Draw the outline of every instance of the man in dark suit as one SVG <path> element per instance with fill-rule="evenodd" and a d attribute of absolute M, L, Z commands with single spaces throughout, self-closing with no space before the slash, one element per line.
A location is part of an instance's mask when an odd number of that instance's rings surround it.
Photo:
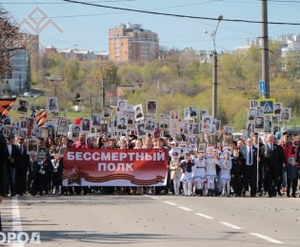
<path fill-rule="evenodd" d="M 6 153 L 7 151 L 6 165 L 8 180 L 8 182 L 6 190 L 7 194 L 10 187 L 10 192 L 11 196 L 16 196 L 16 170 L 17 162 L 19 158 L 19 151 L 17 147 L 14 143 L 15 143 L 15 136 L 13 135 L 9 135 L 7 138 Z"/>
<path fill-rule="evenodd" d="M 282 173 L 283 165 L 283 163 L 287 163 L 285 161 L 283 150 L 282 147 L 281 147 L 275 143 L 274 142 L 274 135 L 272 134 L 268 134 L 267 137 L 267 141 L 264 147 L 265 165 L 266 172 L 265 179 L 265 188 L 268 193 L 269 197 L 277 196 L 276 195 L 276 191 L 280 194 L 279 192 L 280 188 L 278 188 L 278 182 L 280 177 Z"/>
<path fill-rule="evenodd" d="M 244 152 L 242 152 L 244 160 L 244 164 L 243 171 L 244 171 L 243 178 L 243 187 L 242 194 L 244 197 L 246 192 L 248 189 L 250 183 L 250 193 L 251 197 L 255 197 L 257 188 L 257 148 L 254 146 L 251 138 L 248 138 L 244 147 Z"/>
<path fill-rule="evenodd" d="M 30 164 L 30 159 L 28 154 L 27 153 L 27 149 L 25 145 L 24 144 L 24 138 L 23 136 L 19 136 L 17 145 L 19 152 L 19 157 L 17 161 L 16 170 L 16 193 L 20 195 L 21 196 L 26 192 L 27 176 L 27 171 L 29 170 Z"/>
<path fill-rule="evenodd" d="M 0 134 L 0 204 L 3 200 L 5 195 L 6 179 L 6 171 L 5 164 L 7 157 L 6 144 L 6 140 L 3 134 L 1 132 Z M 0 232 L 2 231 L 1 214 L 0 215 Z"/>

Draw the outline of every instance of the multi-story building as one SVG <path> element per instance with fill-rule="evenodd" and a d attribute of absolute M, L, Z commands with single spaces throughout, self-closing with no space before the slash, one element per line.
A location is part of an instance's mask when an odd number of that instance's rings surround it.
<path fill-rule="evenodd" d="M 26 33 L 19 33 L 19 39 L 9 48 L 9 57 L 10 65 L 8 70 L 5 76 L 2 80 L 4 84 L 4 88 L 11 91 L 12 94 L 18 95 L 22 94 L 31 90 L 31 71 L 37 72 L 39 65 L 39 37 L 40 36 Z"/>
<path fill-rule="evenodd" d="M 29 91 L 31 83 L 30 82 L 31 77 L 30 74 L 31 69 L 30 68 L 30 52 L 25 49 L 16 49 L 12 51 L 10 51 L 10 69 L 7 74 L 6 78 L 3 79 L 4 85 L 6 89 L 11 90 L 14 94 L 19 95 L 17 94 L 22 94 L 26 91 Z"/>
<path fill-rule="evenodd" d="M 280 42 L 281 42 L 283 47 L 281 49 L 281 55 L 283 59 L 282 66 L 282 70 L 286 70 L 287 68 L 288 58 L 292 58 L 297 64 L 297 68 L 300 69 L 300 35 L 290 34 L 292 35 L 284 35 L 275 39 L 275 41 Z"/>
<path fill-rule="evenodd" d="M 287 34 L 289 35 L 284 35 L 277 37 L 276 37 L 271 40 L 272 42 L 276 42 L 281 44 L 281 48 L 282 66 L 281 70 L 285 71 L 287 67 L 288 61 L 288 60 L 292 58 L 297 64 L 298 69 L 300 69 L 300 34 Z M 253 40 L 247 40 L 247 45 L 234 48 L 237 51 L 246 50 L 253 46 L 261 47 L 262 45 L 261 39 L 257 39 Z"/>
<path fill-rule="evenodd" d="M 159 40 L 157 34 L 149 30 L 144 29 L 138 24 L 122 24 L 117 28 L 109 29 L 109 60 L 120 62 L 132 61 L 137 62 L 142 61 L 146 62 L 157 59 L 159 56 Z"/>

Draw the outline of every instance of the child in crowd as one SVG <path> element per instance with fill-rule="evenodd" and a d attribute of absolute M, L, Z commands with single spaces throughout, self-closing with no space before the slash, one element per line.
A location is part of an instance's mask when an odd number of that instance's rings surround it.
<path fill-rule="evenodd" d="M 222 186 L 222 195 L 225 196 L 225 194 L 228 198 L 230 195 L 230 188 L 231 172 L 232 164 L 231 160 L 230 153 L 229 151 L 224 151 L 223 154 L 220 159 L 219 166 L 221 170 L 220 171 L 220 178 Z"/>
<path fill-rule="evenodd" d="M 288 165 L 286 166 L 287 174 L 287 196 L 290 197 L 290 189 L 292 185 L 292 197 L 296 197 L 296 193 L 298 182 L 299 175 L 298 172 L 298 168 L 295 162 L 295 158 L 293 157 L 289 157 L 288 160 Z"/>
<path fill-rule="evenodd" d="M 205 169 L 206 165 L 205 162 L 205 158 L 200 154 L 199 153 L 197 157 L 196 155 L 194 159 L 193 174 L 193 180 L 194 186 L 193 190 L 195 190 L 195 194 L 199 196 L 203 196 L 204 194 L 204 190 L 205 176 L 206 172 Z"/>
<path fill-rule="evenodd" d="M 241 196 L 242 187 L 243 169 L 243 159 L 239 152 L 239 149 L 235 148 L 236 149 L 233 149 L 232 163 L 231 174 L 231 179 L 232 187 L 234 192 L 234 196 L 237 197 L 237 196 Z"/>
<path fill-rule="evenodd" d="M 184 152 L 184 159 L 182 160 L 180 165 L 182 174 L 181 179 L 181 180 L 183 187 L 183 195 L 186 196 L 192 196 L 192 179 L 193 181 L 192 174 L 192 166 L 194 166 L 194 164 L 193 160 L 192 160 L 189 152 Z"/>
<path fill-rule="evenodd" d="M 206 177 L 207 187 L 208 193 L 207 191 L 207 196 L 213 196 L 214 194 L 215 184 L 215 180 L 217 176 L 216 165 L 218 164 L 218 160 L 214 152 L 214 150 L 213 148 L 209 148 L 208 150 L 207 148 L 206 166 Z"/>

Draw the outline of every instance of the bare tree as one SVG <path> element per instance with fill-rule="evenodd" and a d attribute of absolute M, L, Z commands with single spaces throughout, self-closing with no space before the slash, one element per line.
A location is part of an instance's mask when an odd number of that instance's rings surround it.
<path fill-rule="evenodd" d="M 11 51 L 16 50 L 22 48 L 21 42 L 20 42 L 22 38 L 20 34 L 19 33 L 19 28 L 15 25 L 11 16 L 10 13 L 1 6 L 0 7 L 0 77 L 3 77 L 2 78 L 9 72 L 10 68 L 9 58 L 10 54 Z"/>

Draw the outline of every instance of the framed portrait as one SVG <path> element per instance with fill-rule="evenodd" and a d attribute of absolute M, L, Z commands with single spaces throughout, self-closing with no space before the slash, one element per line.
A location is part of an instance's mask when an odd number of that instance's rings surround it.
<path fill-rule="evenodd" d="M 41 159 L 45 159 L 46 157 L 47 151 L 45 147 L 40 147 L 38 151 L 38 158 Z"/>
<path fill-rule="evenodd" d="M 48 138 L 49 132 L 48 127 L 44 126 L 41 126 L 40 129 L 40 137 L 46 139 L 44 138 Z"/>
<path fill-rule="evenodd" d="M 17 108 L 18 112 L 22 113 L 26 113 L 28 110 L 28 101 L 22 100 L 20 98 L 19 103 L 19 107 Z"/>
<path fill-rule="evenodd" d="M 38 153 L 38 139 L 27 139 L 27 154 L 32 155 L 37 155 Z"/>
<path fill-rule="evenodd" d="M 221 120 L 219 120 L 215 119 L 215 128 L 217 131 L 221 129 Z"/>
<path fill-rule="evenodd" d="M 224 145 L 225 146 L 231 146 L 233 143 L 233 135 L 224 135 L 223 139 Z"/>
<path fill-rule="evenodd" d="M 66 119 L 59 119 L 58 124 L 57 131 L 57 135 L 67 135 L 69 128 L 69 121 Z"/>
<path fill-rule="evenodd" d="M 47 100 L 47 107 L 48 111 L 53 113 L 57 113 L 59 112 L 58 103 L 58 98 L 56 97 L 48 97 Z"/>
<path fill-rule="evenodd" d="M 123 112 L 127 107 L 127 101 L 123 99 L 118 99 L 117 104 L 117 112 Z"/>
<path fill-rule="evenodd" d="M 91 119 L 89 118 L 83 118 L 81 122 L 81 128 L 82 132 L 89 133 L 91 132 Z"/>
<path fill-rule="evenodd" d="M 209 114 L 209 113 L 208 109 L 200 109 L 199 112 L 199 121 L 203 121 L 202 120 L 204 116 L 208 116 Z"/>
<path fill-rule="evenodd" d="M 208 140 L 208 145 L 211 146 L 215 146 L 216 143 L 215 136 L 214 134 L 210 134 L 207 136 Z"/>
<path fill-rule="evenodd" d="M 144 119 L 143 109 L 141 104 L 137 105 L 134 106 L 135 119 L 136 121 L 140 121 Z"/>
<path fill-rule="evenodd" d="M 100 124 L 100 132 L 103 134 L 107 133 L 108 129 L 108 124 L 107 123 L 104 123 Z"/>
<path fill-rule="evenodd" d="M 288 122 L 290 121 L 291 113 L 291 108 L 287 108 L 283 107 L 281 112 L 280 119 L 281 122 Z"/>
<path fill-rule="evenodd" d="M 256 115 L 255 120 L 254 126 L 255 130 L 262 131 L 264 128 L 264 117 L 262 116 L 257 116 Z"/>
<path fill-rule="evenodd" d="M 145 123 L 137 123 L 136 126 L 137 134 L 139 138 L 143 138 L 147 136 L 147 133 L 145 131 Z"/>
<path fill-rule="evenodd" d="M 217 141 L 218 143 L 222 141 L 223 139 L 222 140 L 223 136 L 223 132 L 221 131 L 216 131 L 215 134 L 216 143 Z"/>
<path fill-rule="evenodd" d="M 23 130 L 27 130 L 27 124 L 28 126 L 27 121 L 27 119 L 25 118 L 21 118 L 20 122 L 19 123 L 20 129 Z"/>
<path fill-rule="evenodd" d="M 201 142 L 205 142 L 204 139 L 204 133 L 202 133 L 204 132 L 200 133 L 199 138 L 200 143 Z"/>
<path fill-rule="evenodd" d="M 278 117 L 279 116 L 281 115 L 281 110 L 283 107 L 283 106 L 282 102 L 275 102 L 274 107 L 274 115 Z"/>
<path fill-rule="evenodd" d="M 124 131 L 128 130 L 127 129 L 127 119 L 126 117 L 122 115 L 118 115 L 117 122 L 117 130 Z"/>
<path fill-rule="evenodd" d="M 193 124 L 192 129 L 192 134 L 199 135 L 200 133 L 200 122 L 197 122 Z"/>
<path fill-rule="evenodd" d="M 95 126 L 99 126 L 101 123 L 101 115 L 99 114 L 92 114 L 92 125 Z"/>
<path fill-rule="evenodd" d="M 264 116 L 264 131 L 268 133 L 271 133 L 273 129 L 272 124 L 273 126 L 272 120 L 273 122 L 272 116 Z"/>
<path fill-rule="evenodd" d="M 156 124 L 156 120 L 152 118 L 146 118 L 145 127 L 145 132 L 149 133 L 153 133 L 155 130 Z"/>
<path fill-rule="evenodd" d="M 159 124 L 159 129 L 162 130 L 167 130 L 169 127 L 169 116 L 170 115 L 161 113 L 160 115 Z"/>
<path fill-rule="evenodd" d="M 212 125 L 213 120 L 212 122 L 212 117 L 210 116 L 205 115 L 204 117 L 203 115 L 202 123 L 201 132 L 212 132 L 213 124 Z"/>
<path fill-rule="evenodd" d="M 224 134 L 227 135 L 232 135 L 233 133 L 233 127 L 231 126 L 224 126 Z"/>
<path fill-rule="evenodd" d="M 170 119 L 179 119 L 179 110 L 171 110 L 170 113 Z"/>
<path fill-rule="evenodd" d="M 191 134 L 193 126 L 193 124 L 188 121 L 186 121 L 183 129 L 183 133 L 188 135 Z"/>
<path fill-rule="evenodd" d="M 184 109 L 184 120 L 189 120 L 190 118 L 190 111 L 189 107 L 185 108 Z"/>
<path fill-rule="evenodd" d="M 106 119 L 110 118 L 110 108 L 106 107 L 104 107 L 102 113 L 103 118 Z"/>
<path fill-rule="evenodd" d="M 207 146 L 206 142 L 200 142 L 198 145 L 198 152 L 201 153 L 205 153 L 206 152 L 206 148 Z"/>
<path fill-rule="evenodd" d="M 180 134 L 180 123 L 179 119 L 170 119 L 169 122 L 169 128 L 170 132 L 172 135 L 173 136 L 177 134 Z"/>
<path fill-rule="evenodd" d="M 256 116 L 259 117 L 263 117 L 264 115 L 264 113 L 263 108 L 258 106 L 256 109 Z"/>
<path fill-rule="evenodd" d="M 81 131 L 81 125 L 79 124 L 73 124 L 72 127 L 72 138 L 78 138 Z"/>
<path fill-rule="evenodd" d="M 155 100 L 147 100 L 146 103 L 146 112 L 147 116 L 155 116 L 157 113 L 157 101 Z"/>
<path fill-rule="evenodd" d="M 255 107 L 251 107 L 253 108 L 249 108 L 248 111 L 248 121 L 253 121 L 254 123 L 254 119 L 257 114 L 257 108 Z"/>
<path fill-rule="evenodd" d="M 191 146 L 191 144 L 196 144 L 197 142 L 197 137 L 194 135 L 189 135 L 188 138 L 188 142 Z"/>
<path fill-rule="evenodd" d="M 127 119 L 127 127 L 129 128 L 133 128 L 134 126 L 134 111 L 124 111 L 123 114 Z"/>
<path fill-rule="evenodd" d="M 192 118 L 197 118 L 198 117 L 197 110 L 195 106 L 190 106 L 189 109 L 189 116 Z"/>

